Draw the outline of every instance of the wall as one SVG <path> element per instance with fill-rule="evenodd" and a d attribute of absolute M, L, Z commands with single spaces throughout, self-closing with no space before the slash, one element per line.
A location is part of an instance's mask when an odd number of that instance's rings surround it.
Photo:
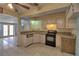
<path fill-rule="evenodd" d="M 18 23 L 17 18 L 13 16 L 5 14 L 0 14 L 0 22 L 7 23 Z"/>
<path fill-rule="evenodd" d="M 79 56 L 79 17 L 77 17 L 76 22 L 76 55 Z"/>
<path fill-rule="evenodd" d="M 66 22 L 65 16 L 65 12 L 61 12 L 63 13 L 49 14 L 51 15 L 40 16 L 39 19 L 41 19 L 43 22 L 42 28 L 43 30 L 47 30 L 46 27 L 46 25 L 52 23 L 57 25 L 57 30 L 59 30 L 61 28 L 66 28 Z M 69 26 L 67 28 L 75 28 L 75 20 L 73 19 L 68 19 L 67 23 L 69 23 L 67 25 Z M 56 37 L 57 37 L 56 42 L 57 42 L 56 45 L 58 48 L 61 48 L 61 35 L 58 33 Z"/>
<path fill-rule="evenodd" d="M 65 19 L 64 21 L 65 17 L 65 12 L 60 13 L 52 14 L 51 14 L 38 17 L 40 19 L 43 21 L 42 28 L 43 30 L 47 30 L 46 25 L 48 24 L 52 24 L 50 23 L 55 24 L 57 25 L 57 28 L 64 28 L 65 26 Z"/>
<path fill-rule="evenodd" d="M 42 30 L 47 30 L 46 25 L 48 24 L 52 24 L 50 23 L 55 24 L 57 25 L 57 29 L 61 28 L 65 28 L 65 12 L 61 12 L 63 13 L 58 13 L 46 15 L 38 17 L 40 19 L 43 21 L 42 28 Z M 56 42 L 56 47 L 61 48 L 61 37 L 60 36 L 62 35 L 58 34 L 56 36 L 57 39 L 56 40 L 57 44 Z"/>

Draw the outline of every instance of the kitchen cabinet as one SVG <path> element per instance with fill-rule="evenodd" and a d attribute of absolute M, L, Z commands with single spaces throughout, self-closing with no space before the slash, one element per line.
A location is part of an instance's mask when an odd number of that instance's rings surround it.
<path fill-rule="evenodd" d="M 40 34 L 33 34 L 33 43 L 40 43 L 42 41 L 40 40 L 41 38 Z"/>
<path fill-rule="evenodd" d="M 21 42 L 22 40 L 21 45 L 24 46 L 25 46 L 26 40 L 26 36 L 27 35 L 23 34 L 21 36 Z"/>
<path fill-rule="evenodd" d="M 22 39 L 22 46 L 26 47 L 31 44 L 33 43 L 33 37 L 29 35 L 31 34 L 22 35 L 24 34 L 21 35 Z"/>
<path fill-rule="evenodd" d="M 72 54 L 75 54 L 75 39 L 73 39 L 63 38 L 62 41 L 62 51 Z"/>
<path fill-rule="evenodd" d="M 45 33 L 44 35 L 42 34 L 34 34 L 33 39 L 33 43 L 44 43 L 45 45 Z"/>
<path fill-rule="evenodd" d="M 56 36 L 56 47 L 61 49 L 61 33 L 57 33 Z"/>
<path fill-rule="evenodd" d="M 27 34 L 26 38 L 27 36 L 25 46 L 27 46 L 33 43 L 33 34 Z"/>
<path fill-rule="evenodd" d="M 25 32 L 22 32 L 21 34 L 21 38 L 22 44 L 21 42 L 22 46 L 24 46 L 25 47 L 33 43 L 41 43 L 45 44 L 45 33 L 41 32 L 27 32 L 29 33 Z"/>
<path fill-rule="evenodd" d="M 41 38 L 40 36 L 41 40 L 41 43 L 45 44 L 45 34 L 41 34 Z"/>
<path fill-rule="evenodd" d="M 75 54 L 75 50 L 76 38 L 75 34 L 73 34 L 70 32 L 64 32 L 62 33 L 61 42 L 61 49 L 64 53 L 65 52 L 72 54 Z"/>

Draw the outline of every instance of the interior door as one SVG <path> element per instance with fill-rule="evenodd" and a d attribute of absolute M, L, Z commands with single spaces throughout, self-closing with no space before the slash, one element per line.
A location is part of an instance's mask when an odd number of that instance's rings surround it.
<path fill-rule="evenodd" d="M 7 24 L 3 24 L 3 37 L 14 36 L 14 32 L 15 34 L 14 30 L 15 31 L 14 26 L 15 25 Z"/>
<path fill-rule="evenodd" d="M 9 25 L 9 35 L 14 35 L 14 25 Z"/>
<path fill-rule="evenodd" d="M 3 27 L 3 36 L 8 36 L 8 31 L 9 33 L 8 29 L 8 25 L 4 24 Z"/>

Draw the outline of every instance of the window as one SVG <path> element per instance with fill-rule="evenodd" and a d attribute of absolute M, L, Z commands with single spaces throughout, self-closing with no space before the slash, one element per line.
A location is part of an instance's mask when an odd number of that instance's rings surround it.
<path fill-rule="evenodd" d="M 22 32 L 24 30 L 30 30 L 30 22 L 31 21 L 27 20 L 22 19 L 21 22 L 21 28 Z"/>
<path fill-rule="evenodd" d="M 41 27 L 42 23 L 41 20 L 32 20 L 31 23 L 31 29 L 34 30 L 41 30 L 41 29 L 42 25 Z"/>

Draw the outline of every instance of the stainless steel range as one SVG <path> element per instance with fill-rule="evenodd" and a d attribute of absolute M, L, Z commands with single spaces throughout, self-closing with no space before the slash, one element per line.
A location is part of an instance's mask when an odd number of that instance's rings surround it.
<path fill-rule="evenodd" d="M 46 45 L 47 45 L 51 46 L 56 47 L 56 35 L 57 31 L 48 31 L 48 33 L 46 35 Z"/>

